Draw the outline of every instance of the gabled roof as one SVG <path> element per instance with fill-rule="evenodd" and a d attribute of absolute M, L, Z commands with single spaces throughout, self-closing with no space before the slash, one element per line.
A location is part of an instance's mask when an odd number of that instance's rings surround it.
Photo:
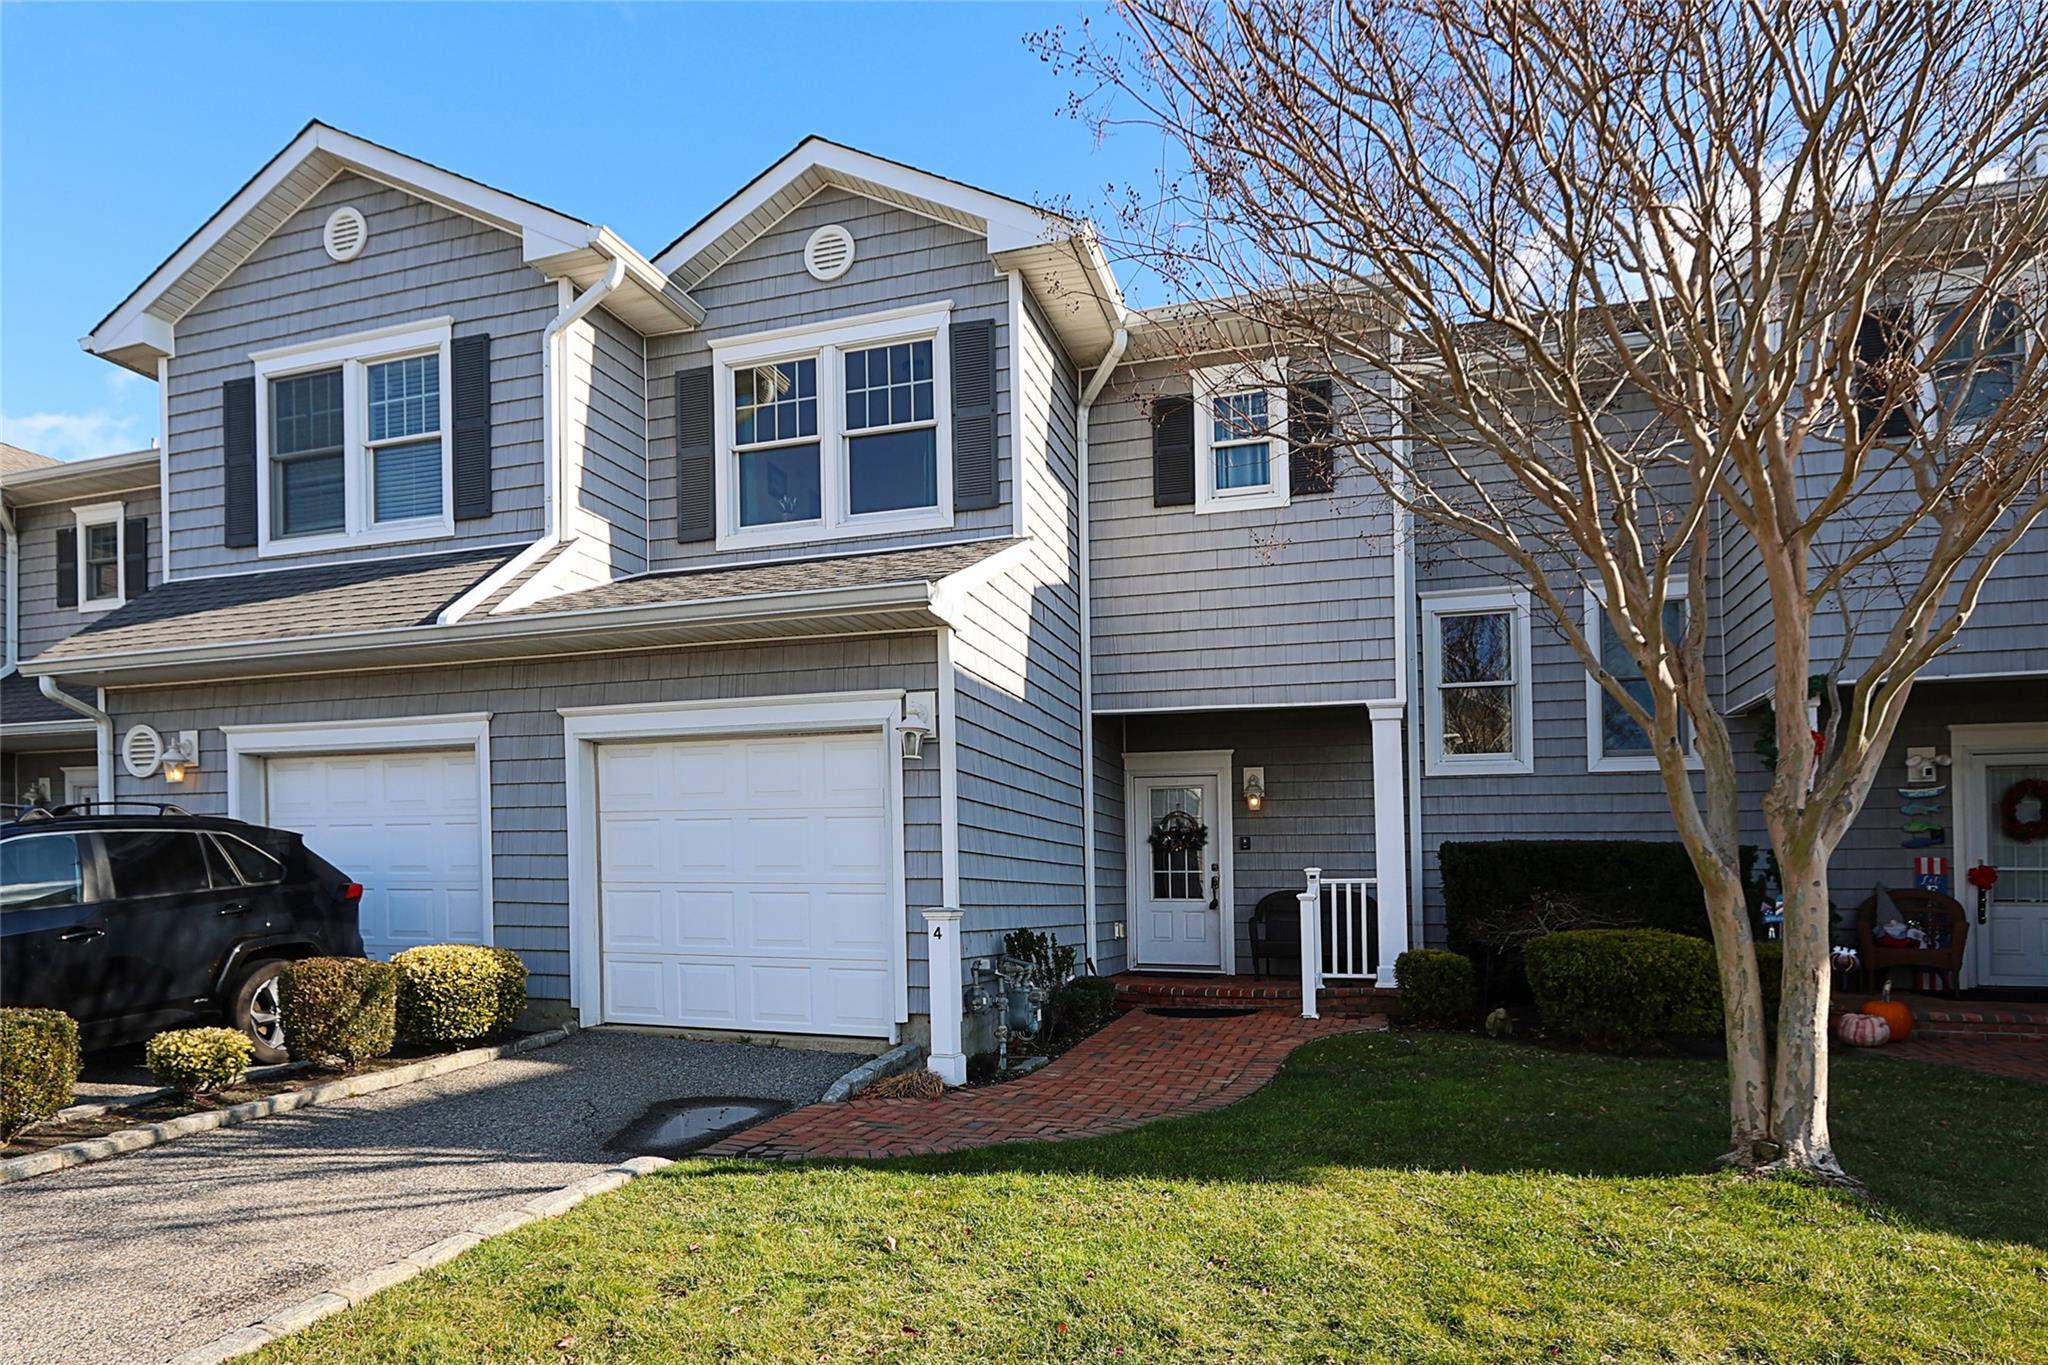
<path fill-rule="evenodd" d="M 174 326 L 333 177 L 347 170 L 390 185 L 520 237 L 523 259 L 549 277 L 566 278 L 581 288 L 597 281 L 615 259 L 626 262 L 626 282 L 604 305 L 646 335 L 682 330 L 702 322 L 702 311 L 648 261 L 607 229 L 486 185 L 316 121 L 311 122 L 243 186 L 80 343 L 83 349 L 154 378 L 156 358 L 175 353 Z"/>
<path fill-rule="evenodd" d="M 694 287 L 822 188 L 841 188 L 983 236 L 999 269 L 1020 271 L 1072 356 L 1085 364 L 1103 354 L 1124 316 L 1121 294 L 1091 224 L 811 135 L 657 254 L 653 263 L 686 290 Z"/>
<path fill-rule="evenodd" d="M 13 475 L 61 463 L 51 457 L 6 443 L 0 443 L 0 475 Z"/>
<path fill-rule="evenodd" d="M 8 504 L 18 507 L 53 503 L 74 502 L 115 493 L 157 486 L 159 479 L 159 454 L 154 447 L 128 452 L 62 462 L 35 456 L 38 462 L 15 469 L 0 467 L 6 475 L 0 494 Z"/>

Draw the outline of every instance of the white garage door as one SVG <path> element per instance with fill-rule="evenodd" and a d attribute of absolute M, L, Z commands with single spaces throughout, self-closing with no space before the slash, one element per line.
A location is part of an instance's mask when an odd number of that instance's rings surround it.
<path fill-rule="evenodd" d="M 843 1035 L 888 1036 L 894 1020 L 892 892 L 886 775 L 878 736 L 855 734 L 605 744 L 598 749 L 600 907 L 603 1017 L 615 1022 Z"/>
<path fill-rule="evenodd" d="M 423 943 L 491 941 L 484 910 L 478 780 L 474 750 L 275 757 L 267 760 L 267 823 L 301 833 L 310 848 L 364 886 L 359 924 L 368 954 L 380 958 Z"/>

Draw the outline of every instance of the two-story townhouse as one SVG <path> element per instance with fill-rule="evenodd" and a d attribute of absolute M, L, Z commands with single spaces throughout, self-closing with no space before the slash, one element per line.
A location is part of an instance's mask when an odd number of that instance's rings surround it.
<path fill-rule="evenodd" d="M 94 800 L 110 777 L 101 771 L 94 723 L 88 716 L 44 696 L 36 681 L 19 673 L 16 664 L 146 593 L 158 580 L 161 548 L 158 451 L 149 449 L 64 463 L 14 446 L 0 447 L 0 533 L 5 539 L 4 567 L 0 567 L 0 594 L 5 604 L 5 659 L 0 664 L 0 806 Z"/>

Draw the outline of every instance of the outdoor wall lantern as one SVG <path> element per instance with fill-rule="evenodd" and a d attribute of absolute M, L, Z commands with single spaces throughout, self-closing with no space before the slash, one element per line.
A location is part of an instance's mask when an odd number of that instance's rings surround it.
<path fill-rule="evenodd" d="M 1243 781 L 1242 792 L 1248 812 L 1257 812 L 1261 810 L 1265 796 L 1265 780 L 1263 767 L 1246 767 L 1243 771 Z"/>
<path fill-rule="evenodd" d="M 901 738 L 902 756 L 907 762 L 920 759 L 924 743 L 936 734 L 936 692 L 913 692 L 905 695 L 903 718 L 898 727 Z"/>

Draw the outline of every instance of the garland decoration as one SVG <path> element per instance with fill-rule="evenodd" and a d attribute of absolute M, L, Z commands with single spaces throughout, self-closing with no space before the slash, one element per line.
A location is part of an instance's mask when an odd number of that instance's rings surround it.
<path fill-rule="evenodd" d="M 1170 854 L 1175 853 L 1199 854 L 1206 844 L 1209 830 L 1198 818 L 1188 812 L 1175 810 L 1161 817 L 1155 825 L 1148 841 L 1153 848 Z"/>

